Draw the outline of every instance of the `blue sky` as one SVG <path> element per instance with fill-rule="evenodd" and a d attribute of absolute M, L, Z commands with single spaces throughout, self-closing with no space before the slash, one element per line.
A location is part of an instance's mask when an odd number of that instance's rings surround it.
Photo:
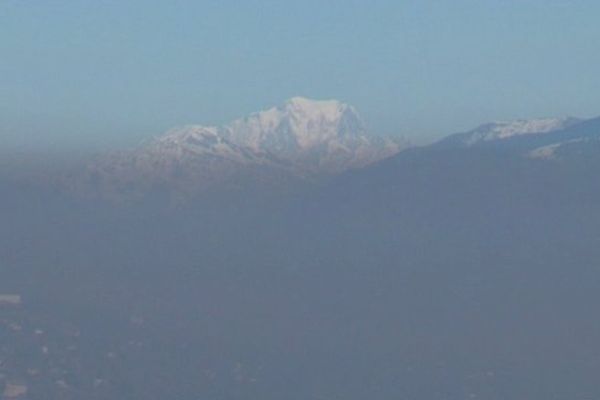
<path fill-rule="evenodd" d="M 600 1 L 519 0 L 388 1 L 384 0 L 277 0 L 169 0 L 72 1 L 0 0 L 0 136 L 5 148 L 49 147 L 59 149 L 96 146 L 129 145 L 179 124 L 194 123 L 216 124 L 277 104 L 290 97 L 335 98 L 356 105 L 373 132 L 387 135 L 400 134 L 419 142 L 468 128 L 488 120 L 560 115 L 600 116 Z"/>

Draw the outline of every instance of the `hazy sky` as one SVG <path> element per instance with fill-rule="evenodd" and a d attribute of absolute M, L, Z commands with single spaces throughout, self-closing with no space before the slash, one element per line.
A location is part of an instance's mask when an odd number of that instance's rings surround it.
<path fill-rule="evenodd" d="M 559 115 L 594 116 L 600 114 L 600 2 L 596 0 L 453 0 L 449 1 L 355 0 L 168 0 L 0 0 L 0 138 L 7 147 L 51 146 L 56 149 L 85 145 L 130 144 L 174 126 L 189 123 L 218 123 L 277 104 L 295 94 L 315 98 L 336 98 L 356 106 L 374 133 L 399 134 L 420 140 L 458 131 L 489 120 L 510 118 Z"/>

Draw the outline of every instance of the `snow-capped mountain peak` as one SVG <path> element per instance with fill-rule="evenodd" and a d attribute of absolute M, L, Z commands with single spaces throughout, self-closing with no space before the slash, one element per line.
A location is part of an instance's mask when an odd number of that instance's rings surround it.
<path fill-rule="evenodd" d="M 315 173 L 334 173 L 350 168 L 361 166 L 394 154 L 406 145 L 398 141 L 382 139 L 368 135 L 364 124 L 354 107 L 336 100 L 313 100 L 302 97 L 294 97 L 277 106 L 236 120 L 220 128 L 218 134 L 230 142 L 257 152 L 268 154 L 292 164 L 295 169 Z"/>
<path fill-rule="evenodd" d="M 246 145 L 256 150 L 268 151 L 289 158 L 298 158 L 301 154 L 330 141 L 347 137 L 358 137 L 365 134 L 365 128 L 363 123 L 354 108 L 336 100 L 320 101 L 299 97 L 293 97 L 280 106 L 271 108 L 234 121 L 224 128 L 224 135 L 234 142 Z"/>
<path fill-rule="evenodd" d="M 513 136 L 520 135 L 543 133 L 547 133 L 563 129 L 578 121 L 577 119 L 570 117 L 554 118 L 533 119 L 527 120 L 523 119 L 510 121 L 496 121 L 490 124 L 484 125 L 475 130 L 472 141 L 477 141 L 481 140 L 485 141 L 509 138 Z"/>
<path fill-rule="evenodd" d="M 197 153 L 232 153 L 232 149 L 239 153 L 241 149 L 259 154 L 267 154 L 284 160 L 298 161 L 308 157 L 314 159 L 314 152 L 321 152 L 321 160 L 326 157 L 328 150 L 339 152 L 341 148 L 351 152 L 357 141 L 364 145 L 376 141 L 365 136 L 366 129 L 360 117 L 353 107 L 336 100 L 312 100 L 302 97 L 293 97 L 279 106 L 251 114 L 220 127 L 196 125 L 189 125 L 172 129 L 152 142 L 147 149 Z"/>
<path fill-rule="evenodd" d="M 395 154 L 406 146 L 406 142 L 369 136 L 361 119 L 353 107 L 336 100 L 317 101 L 295 96 L 279 106 L 255 113 L 219 127 L 211 126 L 191 125 L 175 128 L 132 151 L 121 152 L 102 157 L 86 168 L 87 173 L 83 180 L 110 189 L 117 197 L 122 187 L 140 193 L 148 188 L 159 187 L 175 187 L 179 191 L 190 191 L 223 181 L 240 182 L 251 177 L 263 182 L 287 176 L 296 179 L 314 178 L 321 175 L 330 175 L 371 163 Z"/>
<path fill-rule="evenodd" d="M 571 117 L 564 117 L 562 118 L 523 119 L 508 121 L 497 121 L 479 126 L 473 130 L 467 132 L 454 135 L 445 140 L 446 142 L 450 141 L 465 146 L 471 146 L 486 142 L 511 138 L 516 136 L 549 133 L 565 129 L 582 121 L 582 120 Z"/>
<path fill-rule="evenodd" d="M 151 143 L 149 147 L 160 148 L 175 148 L 199 151 L 206 151 L 210 149 L 214 149 L 228 145 L 218 132 L 218 128 L 214 127 L 206 127 L 198 125 L 189 125 L 181 127 L 175 128 L 168 131 L 163 135 L 157 138 Z"/>

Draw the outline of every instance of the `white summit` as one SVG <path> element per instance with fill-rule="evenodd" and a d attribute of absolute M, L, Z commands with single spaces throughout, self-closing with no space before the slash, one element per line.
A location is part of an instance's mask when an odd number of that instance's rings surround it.
<path fill-rule="evenodd" d="M 224 128 L 225 135 L 236 142 L 244 144 L 256 150 L 265 150 L 294 157 L 300 152 L 307 151 L 332 141 L 336 141 L 364 135 L 365 129 L 361 120 L 354 108 L 335 100 L 323 101 L 317 101 L 299 97 L 295 97 L 285 102 L 282 106 L 272 108 L 235 121 Z"/>
<path fill-rule="evenodd" d="M 482 125 L 475 129 L 461 134 L 455 135 L 451 138 L 463 145 L 470 146 L 485 142 L 511 138 L 516 136 L 549 133 L 565 129 L 581 121 L 580 119 L 569 117 L 559 118 L 523 119 L 508 121 L 498 121 Z"/>
<path fill-rule="evenodd" d="M 332 173 L 367 164 L 394 154 L 399 151 L 402 145 L 400 141 L 378 138 L 367 134 L 364 124 L 354 107 L 335 100 L 312 100 L 301 97 L 293 97 L 280 106 L 270 108 L 233 121 L 221 127 L 187 126 L 173 130 L 163 137 L 158 139 L 156 143 L 173 145 L 179 143 L 182 151 L 195 139 L 206 142 L 198 137 L 210 132 L 216 139 L 210 143 L 213 152 L 217 143 L 221 143 L 220 154 L 229 153 L 239 161 L 247 161 L 232 153 L 228 146 L 235 146 L 239 149 L 243 149 L 252 153 L 251 157 L 272 161 L 277 160 L 291 165 L 297 170 Z"/>
<path fill-rule="evenodd" d="M 387 139 L 369 135 L 361 118 L 353 107 L 336 100 L 313 100 L 301 97 L 294 97 L 275 107 L 254 113 L 221 126 L 188 125 L 173 129 L 132 151 L 121 152 L 102 157 L 87 168 L 86 180 L 97 186 L 109 186 L 113 192 L 123 188 L 142 187 L 148 189 L 155 187 L 175 186 L 187 189 L 228 180 L 242 181 L 259 176 L 261 181 L 268 181 L 269 177 L 286 175 L 301 178 L 327 176 L 366 165 L 398 153 L 406 144 L 403 140 Z"/>

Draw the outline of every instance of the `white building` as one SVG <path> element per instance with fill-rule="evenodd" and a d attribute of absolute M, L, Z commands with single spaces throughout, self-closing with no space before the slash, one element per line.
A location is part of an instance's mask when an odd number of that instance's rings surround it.
<path fill-rule="evenodd" d="M 14 294 L 0 294 L 0 306 L 6 305 L 10 305 L 14 306 L 15 305 L 19 305 L 22 303 L 22 299 L 20 295 Z"/>

